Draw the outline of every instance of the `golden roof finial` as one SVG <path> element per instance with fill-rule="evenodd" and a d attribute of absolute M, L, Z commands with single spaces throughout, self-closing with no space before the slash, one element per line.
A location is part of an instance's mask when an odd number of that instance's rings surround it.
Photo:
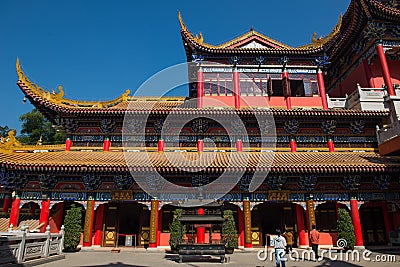
<path fill-rule="evenodd" d="M 182 19 L 180 11 L 178 9 L 178 19 L 181 26 L 181 29 L 185 31 L 187 31 L 186 25 L 184 23 Z"/>
<path fill-rule="evenodd" d="M 5 151 L 11 151 L 16 147 L 21 147 L 22 145 L 16 138 L 16 130 L 14 129 L 9 131 L 7 137 L 1 137 L 0 140 L 0 150 Z"/>
<path fill-rule="evenodd" d="M 331 32 L 325 37 L 320 36 L 320 37 L 317 38 L 317 34 L 318 33 L 314 32 L 311 39 L 312 41 L 312 43 L 299 47 L 302 48 L 306 48 L 317 47 L 321 46 L 325 44 L 334 38 L 340 31 L 340 29 L 342 25 L 342 18 L 343 18 L 342 14 L 340 14 L 337 25 L 333 28 Z"/>

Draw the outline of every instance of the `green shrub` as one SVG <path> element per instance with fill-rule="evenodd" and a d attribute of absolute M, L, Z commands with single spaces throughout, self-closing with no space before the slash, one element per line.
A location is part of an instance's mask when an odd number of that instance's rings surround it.
<path fill-rule="evenodd" d="M 339 209 L 338 214 L 337 227 L 338 235 L 338 239 L 345 239 L 347 243 L 346 249 L 353 249 L 355 245 L 355 239 L 354 228 L 351 217 L 350 218 L 349 212 L 345 209 Z"/>
<path fill-rule="evenodd" d="M 176 209 L 174 212 L 174 217 L 172 222 L 169 226 L 170 230 L 170 237 L 169 244 L 171 248 L 171 250 L 176 250 L 178 244 L 182 243 L 183 240 L 186 233 L 186 229 L 185 227 L 179 220 L 182 216 L 182 209 Z"/>
<path fill-rule="evenodd" d="M 71 204 L 71 209 L 66 212 L 65 221 L 64 219 L 65 234 L 64 245 L 64 249 L 68 251 L 72 251 L 76 250 L 77 246 L 79 245 L 82 229 L 81 225 L 82 221 L 82 214 L 81 207 L 76 207 L 75 204 Z"/>
<path fill-rule="evenodd" d="M 225 243 L 226 248 L 236 248 L 238 244 L 238 240 L 237 239 L 238 237 L 234 219 L 233 214 L 231 210 L 225 210 L 224 212 L 224 216 L 225 220 L 222 225 L 222 239 Z"/>

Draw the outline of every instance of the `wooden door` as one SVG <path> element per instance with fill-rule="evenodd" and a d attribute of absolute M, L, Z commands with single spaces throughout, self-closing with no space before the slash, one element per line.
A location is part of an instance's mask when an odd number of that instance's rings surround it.
<path fill-rule="evenodd" d="M 360 207 L 360 217 L 363 235 L 364 245 L 386 245 L 387 243 L 385 227 L 383 215 L 382 208 L 377 206 L 371 207 Z"/>
<path fill-rule="evenodd" d="M 105 215 L 106 213 L 105 220 L 103 226 L 103 232 L 104 234 L 103 239 L 103 243 L 102 245 L 106 247 L 115 247 L 117 241 L 118 227 L 118 206 L 110 204 L 107 204 L 105 208 Z"/>

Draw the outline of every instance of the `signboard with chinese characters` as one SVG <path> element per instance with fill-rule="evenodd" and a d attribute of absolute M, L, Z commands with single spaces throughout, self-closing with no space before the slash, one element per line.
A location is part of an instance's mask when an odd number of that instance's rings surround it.
<path fill-rule="evenodd" d="M 268 191 L 268 200 L 273 201 L 288 201 L 289 199 L 289 191 L 273 190 L 274 191 L 270 190 L 272 191 Z"/>
<path fill-rule="evenodd" d="M 133 192 L 130 190 L 120 190 L 116 191 L 111 191 L 111 199 L 115 201 L 132 200 L 133 198 Z"/>

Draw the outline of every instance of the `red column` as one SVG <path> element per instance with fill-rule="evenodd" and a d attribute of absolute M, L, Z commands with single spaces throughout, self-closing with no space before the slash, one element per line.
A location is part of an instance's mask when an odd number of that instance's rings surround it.
<path fill-rule="evenodd" d="M 330 138 L 329 138 L 327 143 L 329 151 L 330 152 L 334 152 L 334 143 L 332 139 Z"/>
<path fill-rule="evenodd" d="M 47 225 L 49 225 L 50 204 L 50 199 L 49 198 L 45 200 L 42 200 L 42 203 L 40 215 L 39 224 L 42 224 L 43 222 L 43 225 L 40 230 L 43 234 L 45 232 Z"/>
<path fill-rule="evenodd" d="M 197 143 L 197 151 L 199 152 L 203 152 L 204 150 L 204 141 L 202 140 L 198 140 Z"/>
<path fill-rule="evenodd" d="M 87 202 L 87 206 L 86 210 L 84 226 L 83 237 L 83 245 L 84 247 L 88 247 L 92 245 L 92 237 L 94 218 L 94 211 L 95 201 L 93 200 L 88 200 Z"/>
<path fill-rule="evenodd" d="M 8 211 L 11 205 L 12 201 L 13 200 L 9 197 L 11 196 L 6 195 L 4 199 L 4 201 L 2 211 L 4 213 L 8 213 Z"/>
<path fill-rule="evenodd" d="M 238 139 L 236 141 L 236 148 L 237 152 L 242 152 L 243 150 L 243 145 L 242 140 Z"/>
<path fill-rule="evenodd" d="M 196 228 L 197 236 L 197 242 L 198 244 L 202 244 L 205 243 L 205 227 L 198 227 Z M 197 210 L 198 215 L 204 215 L 204 209 L 202 208 L 198 208 L 198 212 Z"/>
<path fill-rule="evenodd" d="M 20 198 L 17 196 L 16 196 L 12 203 L 12 206 L 11 210 L 9 223 L 8 228 L 12 224 L 15 229 L 18 225 L 19 214 L 20 208 Z"/>
<path fill-rule="evenodd" d="M 157 246 L 160 246 L 161 244 L 161 239 L 162 223 L 162 212 L 161 208 L 158 212 L 158 219 L 157 236 Z"/>
<path fill-rule="evenodd" d="M 327 100 L 326 95 L 326 89 L 325 89 L 323 73 L 321 69 L 318 69 L 317 74 L 317 81 L 319 89 L 319 91 L 322 103 L 322 106 L 324 110 L 327 110 L 328 108 Z"/>
<path fill-rule="evenodd" d="M 368 61 L 369 60 L 365 59 L 363 61 L 363 66 L 367 81 L 370 88 L 375 88 L 374 78 L 373 78 L 372 74 L 371 67 L 368 63 Z"/>
<path fill-rule="evenodd" d="M 197 100 L 198 108 L 202 108 L 203 106 L 204 88 L 204 74 L 201 67 L 200 67 L 197 73 Z"/>
<path fill-rule="evenodd" d="M 242 210 L 238 207 L 238 221 L 239 235 L 239 239 L 238 246 L 244 246 L 244 214 Z"/>
<path fill-rule="evenodd" d="M 252 240 L 251 221 L 251 214 L 250 201 L 248 200 L 244 200 L 243 203 L 244 223 L 244 248 L 252 248 Z"/>
<path fill-rule="evenodd" d="M 356 199 L 352 199 L 350 200 L 351 216 L 354 229 L 355 239 L 355 246 L 358 247 L 362 247 L 364 246 L 363 241 L 362 231 L 361 226 L 359 213 L 358 206 L 358 202 Z"/>
<path fill-rule="evenodd" d="M 304 210 L 301 205 L 296 204 L 296 210 L 297 226 L 299 241 L 299 245 L 298 243 L 299 248 L 303 248 L 308 247 L 307 242 L 307 237 L 305 229 L 304 218 Z"/>
<path fill-rule="evenodd" d="M 290 92 L 286 92 L 285 85 L 283 89 L 284 91 L 284 93 L 286 105 L 287 109 L 292 109 L 291 100 Z M 287 84 L 289 87 L 288 89 L 290 89 L 290 84 L 288 71 L 285 68 L 282 73 L 282 81 L 286 80 Z M 284 86 L 284 81 L 283 84 Z"/>
<path fill-rule="evenodd" d="M 236 67 L 235 66 L 233 73 L 233 89 L 234 101 L 235 107 L 236 109 L 240 109 L 241 105 L 240 100 L 240 83 L 239 74 Z"/>
<path fill-rule="evenodd" d="M 158 152 L 164 152 L 164 141 L 165 140 L 162 139 L 158 140 Z"/>
<path fill-rule="evenodd" d="M 70 151 L 70 150 L 72 146 L 72 140 L 69 138 L 67 138 L 65 143 L 66 147 L 65 149 L 66 151 Z"/>
<path fill-rule="evenodd" d="M 105 138 L 103 144 L 103 151 L 108 152 L 110 148 L 110 143 L 111 145 L 109 138 Z"/>
<path fill-rule="evenodd" d="M 386 233 L 386 237 L 389 244 L 390 236 L 390 232 L 393 228 L 392 226 L 392 222 L 389 215 L 387 208 L 387 204 L 386 202 L 382 202 L 381 204 L 383 216 L 384 217 L 384 221 Z"/>
<path fill-rule="evenodd" d="M 158 209 L 159 205 L 159 201 L 155 199 L 154 199 L 152 200 L 151 201 L 150 221 L 149 246 L 149 248 L 156 248 L 157 246 L 157 240 L 158 222 L 158 216 L 159 212 Z"/>
<path fill-rule="evenodd" d="M 295 152 L 297 151 L 297 147 L 296 140 L 293 138 L 291 138 L 290 141 L 290 146 L 291 152 Z"/>
<path fill-rule="evenodd" d="M 389 95 L 395 95 L 395 93 L 391 79 L 390 73 L 385 54 L 382 44 L 377 44 L 376 46 L 376 50 L 378 55 L 381 66 L 383 76 L 386 87 L 387 85 L 387 90 Z"/>
<path fill-rule="evenodd" d="M 102 245 L 101 244 L 103 232 L 103 226 L 104 208 L 104 204 L 103 204 L 99 206 L 96 211 L 95 226 L 94 240 L 93 245 L 98 246 Z"/>

